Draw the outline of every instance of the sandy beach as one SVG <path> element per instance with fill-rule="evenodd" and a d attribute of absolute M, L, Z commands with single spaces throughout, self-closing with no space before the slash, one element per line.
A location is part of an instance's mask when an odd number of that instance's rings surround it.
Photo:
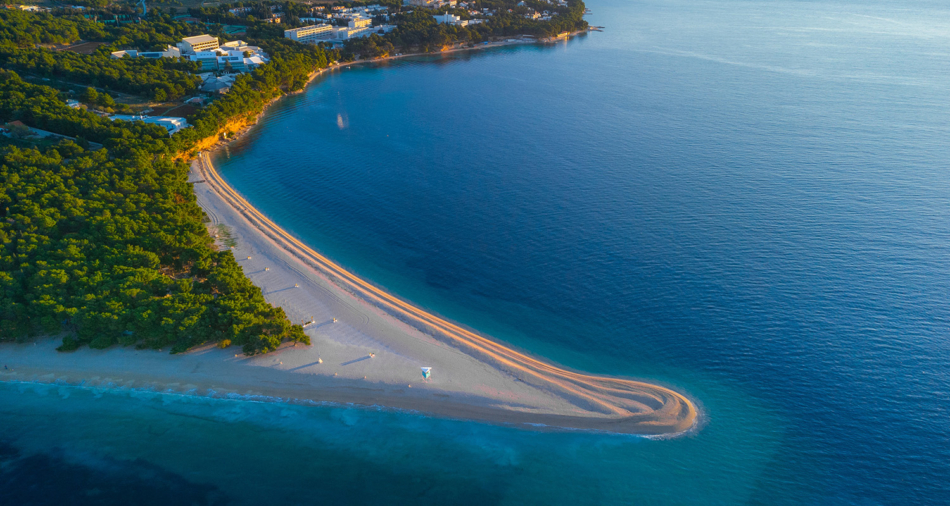
<path fill-rule="evenodd" d="M 261 287 L 268 302 L 283 308 L 292 322 L 305 323 L 312 346 L 284 344 L 276 353 L 246 358 L 236 346 L 223 349 L 210 346 L 173 356 L 165 352 L 116 348 L 101 351 L 84 348 L 72 353 L 56 353 L 57 339 L 42 339 L 35 343 L 0 346 L 0 379 L 51 382 L 146 389 L 291 402 L 331 402 L 409 410 L 440 416 L 536 428 L 567 428 L 654 435 L 682 433 L 694 425 L 697 414 L 694 404 L 677 392 L 657 385 L 618 378 L 600 377 L 565 370 L 520 352 L 426 312 L 358 278 L 296 240 L 257 211 L 219 177 L 205 153 L 193 163 L 192 181 L 205 180 L 194 185 L 199 203 L 211 219 L 211 225 L 225 224 L 236 242 L 233 253 L 252 282 Z M 423 380 L 421 367 L 431 367 L 431 378 Z"/>

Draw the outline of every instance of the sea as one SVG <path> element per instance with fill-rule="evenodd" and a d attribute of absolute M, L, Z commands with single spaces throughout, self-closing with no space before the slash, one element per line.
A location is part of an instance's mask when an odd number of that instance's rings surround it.
<path fill-rule="evenodd" d="M 589 23 L 604 30 L 548 45 L 526 45 L 412 58 L 335 70 L 274 105 L 256 128 L 214 160 L 224 178 L 266 214 L 314 248 L 405 299 L 517 347 L 573 369 L 657 381 L 688 394 L 703 410 L 698 429 L 670 440 L 576 431 L 543 431 L 342 405 L 302 406 L 118 389 L 0 383 L 0 504 L 424 504 L 523 505 L 950 504 L 950 5 L 929 0 L 589 0 Z"/>

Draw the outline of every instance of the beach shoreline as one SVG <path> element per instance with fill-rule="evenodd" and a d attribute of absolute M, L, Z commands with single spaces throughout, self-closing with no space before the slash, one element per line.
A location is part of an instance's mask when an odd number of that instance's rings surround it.
<path fill-rule="evenodd" d="M 225 182 L 215 170 L 206 151 L 192 161 L 191 181 L 199 203 L 214 225 L 226 225 L 238 243 L 233 252 L 252 283 L 261 288 L 269 303 L 283 308 L 292 322 L 304 323 L 313 346 L 284 344 L 274 353 L 247 358 L 232 348 L 201 347 L 175 356 L 144 350 L 93 350 L 85 348 L 69 353 L 56 353 L 53 341 L 0 347 L 0 380 L 81 385 L 102 385 L 199 395 L 203 392 L 249 399 L 301 403 L 330 403 L 402 410 L 430 415 L 545 430 L 587 430 L 657 436 L 682 434 L 697 427 L 698 411 L 692 401 L 672 389 L 644 381 L 584 374 L 556 366 L 419 308 L 354 275 L 308 247 L 266 217 Z M 211 148 L 218 151 L 248 133 L 252 123 L 226 141 L 215 142 Z M 420 370 L 432 366 L 432 377 L 424 380 Z M 344 65 L 382 61 L 369 59 Z M 326 69 L 312 73 L 311 82 Z"/>
<path fill-rule="evenodd" d="M 553 411 L 532 410 L 529 418 L 511 417 L 503 413 L 472 413 L 462 417 L 505 423 L 538 423 L 551 426 L 643 434 L 662 434 L 679 433 L 690 429 L 696 421 L 697 411 L 693 403 L 673 390 L 645 382 L 587 375 L 563 369 L 535 358 L 420 309 L 347 271 L 290 235 L 256 209 L 224 181 L 214 168 L 207 154 L 202 154 L 195 165 L 196 175 L 206 182 L 210 194 L 199 200 L 219 199 L 242 219 L 242 235 L 260 234 L 275 248 L 320 276 L 328 283 L 388 320 L 425 337 L 430 344 L 446 345 L 507 378 L 508 388 L 515 384 L 533 389 L 537 393 L 556 398 L 561 406 Z M 414 405 L 408 409 L 457 417 L 460 409 L 446 410 Z M 380 404 L 396 407 L 384 400 Z"/>

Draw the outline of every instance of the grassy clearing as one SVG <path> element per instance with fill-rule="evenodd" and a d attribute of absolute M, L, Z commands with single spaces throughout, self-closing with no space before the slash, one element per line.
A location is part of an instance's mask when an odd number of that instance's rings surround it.
<path fill-rule="evenodd" d="M 226 247 L 230 248 L 236 246 L 238 242 L 233 238 L 230 228 L 223 224 L 217 224 L 212 227 L 212 235 Z"/>

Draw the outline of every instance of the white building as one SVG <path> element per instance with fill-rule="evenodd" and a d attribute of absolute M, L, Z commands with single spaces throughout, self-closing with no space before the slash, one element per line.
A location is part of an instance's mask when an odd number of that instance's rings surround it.
<path fill-rule="evenodd" d="M 181 57 L 181 51 L 176 47 L 168 45 L 164 51 L 139 51 L 130 49 L 117 51 L 111 53 L 111 58 L 120 59 L 127 56 L 133 58 L 137 57 L 152 58 L 174 58 Z"/>
<path fill-rule="evenodd" d="M 351 18 L 348 23 L 348 27 L 353 28 L 366 28 L 372 26 L 372 19 L 364 18 L 358 16 Z"/>
<path fill-rule="evenodd" d="M 199 62 L 203 71 L 225 70 L 229 69 L 238 72 L 250 72 L 259 66 L 269 62 L 269 57 L 260 47 L 248 45 L 245 41 L 238 40 L 225 43 L 220 47 L 213 50 L 201 51 L 187 54 L 183 56 L 191 61 Z"/>
<path fill-rule="evenodd" d="M 299 28 L 284 30 L 284 37 L 303 43 L 315 43 L 319 41 L 327 40 L 331 38 L 333 34 L 333 27 L 328 24 L 322 24 L 318 25 L 313 25 Z"/>
<path fill-rule="evenodd" d="M 219 42 L 217 38 L 206 34 L 184 38 L 177 46 L 182 53 L 195 53 L 203 51 L 213 50 L 219 48 Z"/>
<path fill-rule="evenodd" d="M 459 16 L 452 15 L 448 13 L 443 13 L 445 14 L 433 15 L 438 24 L 447 24 L 461 26 L 463 27 L 484 22 L 483 19 L 462 20 Z"/>
<path fill-rule="evenodd" d="M 355 28 L 347 26 L 345 27 L 338 27 L 334 28 L 334 38 L 338 40 L 347 40 L 353 38 L 365 37 L 371 35 L 374 30 L 370 27 Z"/>
<path fill-rule="evenodd" d="M 119 120 L 132 122 L 137 121 L 142 121 L 148 124 L 155 124 L 163 127 L 168 131 L 169 137 L 181 130 L 190 126 L 187 122 L 185 118 L 175 117 L 139 116 L 133 115 L 114 115 L 109 118 L 114 121 Z"/>
<path fill-rule="evenodd" d="M 127 56 L 133 58 L 137 57 L 139 51 L 130 49 L 128 50 L 123 50 L 111 52 L 111 58 L 116 59 L 120 59 Z"/>
<path fill-rule="evenodd" d="M 438 24 L 459 24 L 462 19 L 458 16 L 453 15 L 446 12 L 446 13 L 438 15 L 433 16 Z"/>
<path fill-rule="evenodd" d="M 217 70 L 218 64 L 218 57 L 219 55 L 217 50 L 205 51 L 193 52 L 184 56 L 190 60 L 200 63 L 202 70 Z"/>
<path fill-rule="evenodd" d="M 266 55 L 260 47 L 249 45 L 244 41 L 240 40 L 228 42 L 221 45 L 221 49 L 229 51 L 235 51 L 248 52 L 256 56 L 266 57 Z"/>
<path fill-rule="evenodd" d="M 179 48 L 169 45 L 167 45 L 164 51 L 157 51 L 139 52 L 138 56 L 146 58 L 174 58 L 181 57 L 181 52 Z"/>
<path fill-rule="evenodd" d="M 395 29 L 395 25 L 381 25 L 376 27 L 368 26 L 360 28 L 346 27 L 338 27 L 334 28 L 334 39 L 341 41 L 355 38 L 368 37 L 373 34 L 381 32 L 388 33 Z"/>

